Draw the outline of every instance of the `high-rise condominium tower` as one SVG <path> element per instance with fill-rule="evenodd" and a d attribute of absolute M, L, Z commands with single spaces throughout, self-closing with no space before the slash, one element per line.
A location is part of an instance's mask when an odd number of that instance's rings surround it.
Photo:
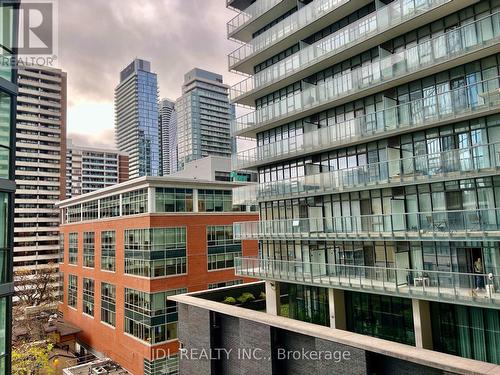
<path fill-rule="evenodd" d="M 102 148 L 88 147 L 74 145 L 70 139 L 68 139 L 67 150 L 66 165 L 67 169 L 66 174 L 66 197 L 69 198 L 107 187 L 128 180 L 129 167 L 128 164 L 128 155 L 115 150 L 111 150 Z"/>
<path fill-rule="evenodd" d="M 0 375 L 6 375 L 11 374 L 11 341 L 13 278 L 12 268 L 14 212 L 14 194 L 16 187 L 14 179 L 15 173 L 14 169 L 15 151 L 15 112 L 17 88 L 16 70 L 7 65 L 1 64 L 0 69 Z M 4 21 L 0 39 L 0 55 L 4 58 L 15 58 L 14 45 L 18 35 L 17 30 L 18 22 L 16 13 L 12 11 L 16 5 L 15 2 L 0 0 L 0 20 Z"/>
<path fill-rule="evenodd" d="M 221 372 L 271 374 L 341 374 L 407 373 L 432 374 L 500 371 L 500 152 L 500 2 L 487 0 L 303 1 L 229 0 L 227 4 L 240 12 L 228 25 L 229 36 L 245 43 L 229 56 L 229 69 L 250 75 L 230 90 L 233 102 L 255 108 L 235 121 L 233 135 L 257 139 L 256 148 L 235 155 L 236 169 L 258 169 L 259 184 L 234 193 L 236 198 L 258 201 L 261 222 L 235 224 L 234 233 L 238 239 L 260 239 L 261 257 L 236 259 L 236 275 L 263 279 L 267 313 L 220 304 L 225 297 L 237 297 L 247 291 L 259 296 L 259 288 L 239 287 L 216 293 L 173 297 L 179 302 L 179 336 L 185 349 L 254 347 L 265 360 L 236 361 L 233 357 L 207 361 L 181 360 L 181 373 L 213 374 Z M 350 360 L 317 360 L 319 351 L 350 353 Z M 307 360 L 303 351 L 316 354 Z"/>
<path fill-rule="evenodd" d="M 151 71 L 151 64 L 147 61 L 136 59 L 121 72 L 119 85 L 115 88 L 115 125 L 117 148 L 129 155 L 129 178 L 135 178 L 141 176 L 158 176 L 160 172 L 160 137 L 158 119 L 158 92 L 157 75 Z"/>
<path fill-rule="evenodd" d="M 66 73 L 58 69 L 39 67 L 18 69 L 19 93 L 17 103 L 16 144 L 15 176 L 17 187 L 15 199 L 14 269 L 29 269 L 33 271 L 40 271 L 50 263 L 57 263 L 58 255 L 58 239 L 59 211 L 53 204 L 66 197 L 66 90 L 67 82 Z"/>
<path fill-rule="evenodd" d="M 174 172 L 171 167 L 172 165 L 172 159 L 174 155 L 172 155 L 172 150 L 176 150 L 175 138 L 176 128 L 176 117 L 175 102 L 168 99 L 164 99 L 160 101 L 159 116 L 159 122 L 161 138 L 160 140 L 161 158 L 161 175 L 168 175 Z"/>
<path fill-rule="evenodd" d="M 228 93 L 228 86 L 224 84 L 222 76 L 218 74 L 195 68 L 185 75 L 182 90 L 182 96 L 176 101 L 176 109 L 177 113 L 178 169 L 182 169 L 185 163 L 211 155 L 229 157 L 231 154 L 230 121 L 235 112 L 229 102 Z"/>

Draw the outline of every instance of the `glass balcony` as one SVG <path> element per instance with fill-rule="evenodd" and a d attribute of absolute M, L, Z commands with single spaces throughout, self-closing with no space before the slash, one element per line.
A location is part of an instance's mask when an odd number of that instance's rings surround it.
<path fill-rule="evenodd" d="M 466 210 L 423 212 L 408 213 L 404 212 L 395 212 L 389 214 L 307 218 L 233 223 L 234 238 L 240 240 L 262 239 L 305 240 L 343 239 L 358 240 L 402 240 L 406 241 L 417 240 L 444 241 L 500 241 L 500 209 L 480 209 L 478 210 Z"/>
<path fill-rule="evenodd" d="M 237 101 L 240 96 L 245 95 L 252 91 L 274 83 L 318 62 L 328 58 L 355 45 L 365 41 L 372 37 L 412 19 L 421 14 L 436 8 L 450 0 L 398 0 L 356 21 L 344 28 L 324 38 L 317 42 L 302 49 L 293 55 L 263 70 L 235 85 L 229 90 L 232 101 Z"/>
<path fill-rule="evenodd" d="M 500 77 L 496 77 L 468 85 L 451 90 L 447 88 L 438 94 L 434 92 L 424 98 L 358 117 L 326 127 L 320 128 L 316 130 L 240 152 L 233 156 L 233 168 L 237 170 L 249 168 L 269 162 L 310 152 L 316 152 L 342 146 L 361 140 L 367 141 L 381 134 L 388 132 L 406 131 L 424 126 L 435 125 L 452 119 L 458 121 L 464 117 L 476 114 L 487 113 L 500 108 Z"/>
<path fill-rule="evenodd" d="M 500 12 L 498 12 L 415 45 L 398 53 L 392 54 L 361 67 L 333 77 L 316 85 L 309 84 L 300 92 L 240 117 L 233 124 L 233 133 L 238 136 L 256 130 L 264 125 L 268 125 L 281 120 L 288 121 L 292 115 L 302 115 L 305 110 L 317 110 L 320 106 L 331 105 L 335 100 L 344 99 L 350 95 L 358 94 L 364 90 L 373 89 L 377 86 L 439 64 L 467 55 L 498 43 L 500 39 Z"/>
<path fill-rule="evenodd" d="M 242 12 L 237 15 L 227 23 L 227 29 L 228 35 L 233 34 L 237 30 L 241 28 L 246 25 L 254 19 L 265 13 L 284 0 L 257 0 Z"/>
<path fill-rule="evenodd" d="M 233 189 L 233 204 L 254 204 L 258 201 L 292 198 L 303 195 L 339 193 L 376 187 L 387 187 L 394 184 L 399 186 L 403 184 L 428 183 L 451 178 L 465 178 L 497 174 L 500 167 L 500 143 L 495 143 L 445 151 L 437 153 L 402 158 L 310 175 L 240 187 Z"/>
<path fill-rule="evenodd" d="M 233 69 L 234 66 L 256 53 L 268 48 L 309 24 L 323 17 L 351 0 L 315 0 L 310 3 L 261 34 L 254 38 L 250 43 L 242 45 L 241 47 L 229 54 L 228 58 L 229 62 L 229 68 Z"/>
<path fill-rule="evenodd" d="M 391 268 L 308 262 L 250 258 L 235 258 L 235 273 L 239 276 L 288 282 L 357 291 L 361 290 L 367 292 L 442 302 L 456 303 L 493 308 L 500 308 L 500 293 L 498 293 L 500 276 L 492 273 L 482 274 L 477 274 L 401 268 Z M 481 283 L 485 286 L 484 290 L 476 291 L 478 278 L 482 278 Z"/>

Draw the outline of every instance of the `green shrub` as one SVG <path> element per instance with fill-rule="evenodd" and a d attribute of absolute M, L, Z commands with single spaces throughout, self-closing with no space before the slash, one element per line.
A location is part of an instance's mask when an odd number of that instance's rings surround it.
<path fill-rule="evenodd" d="M 264 291 L 262 291 L 259 296 L 259 299 L 265 300 L 266 299 L 266 295 Z"/>
<path fill-rule="evenodd" d="M 225 297 L 225 300 L 224 298 L 223 303 L 227 304 L 232 305 L 236 304 L 236 299 L 233 297 L 228 296 L 230 297 Z"/>
<path fill-rule="evenodd" d="M 246 292 L 241 295 L 241 296 L 237 298 L 238 301 L 243 304 L 248 302 L 250 301 L 254 301 L 255 299 L 254 295 L 252 293 Z"/>

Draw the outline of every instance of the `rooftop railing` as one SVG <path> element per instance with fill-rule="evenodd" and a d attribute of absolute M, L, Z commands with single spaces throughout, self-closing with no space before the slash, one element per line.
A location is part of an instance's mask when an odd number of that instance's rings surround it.
<path fill-rule="evenodd" d="M 469 273 L 401 268 L 323 263 L 252 258 L 235 258 L 235 273 L 239 276 L 274 280 L 325 287 L 331 287 L 348 290 L 360 291 L 411 298 L 415 298 L 434 301 L 457 303 L 500 309 L 500 295 L 499 291 L 500 275 L 493 270 L 486 269 L 486 273 Z"/>
<path fill-rule="evenodd" d="M 231 98 L 234 102 L 240 96 L 273 83 L 290 76 L 303 69 L 340 52 L 407 21 L 412 19 L 421 14 L 436 8 L 450 0 L 423 0 L 404 1 L 398 0 L 360 19 L 332 34 L 302 49 L 298 52 L 242 81 L 231 88 L 230 93 Z M 245 52 L 249 48 L 241 47 Z"/>
<path fill-rule="evenodd" d="M 392 54 L 350 71 L 336 75 L 316 85 L 309 84 L 299 92 L 260 108 L 236 119 L 233 124 L 233 134 L 242 135 L 252 130 L 256 131 L 264 125 L 269 125 L 273 123 L 321 106 L 349 96 L 367 89 L 372 89 L 376 86 L 407 75 L 454 59 L 496 44 L 500 41 L 500 12 L 493 14 L 417 44 L 400 52 Z"/>
<path fill-rule="evenodd" d="M 234 238 L 240 240 L 262 239 L 311 240 L 337 239 L 364 240 L 382 240 L 386 239 L 406 241 L 413 240 L 452 241 L 500 241 L 500 209 L 478 209 L 474 210 L 466 210 L 419 212 L 410 213 L 404 212 L 396 212 L 386 214 L 327 217 L 318 217 L 248 222 L 233 223 Z"/>

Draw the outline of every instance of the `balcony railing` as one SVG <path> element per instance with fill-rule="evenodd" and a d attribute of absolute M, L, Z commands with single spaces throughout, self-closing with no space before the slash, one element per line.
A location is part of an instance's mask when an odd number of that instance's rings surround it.
<path fill-rule="evenodd" d="M 263 87 L 290 76 L 303 69 L 366 40 L 374 36 L 410 20 L 421 14 L 436 8 L 451 0 L 420 0 L 406 1 L 398 0 L 358 20 L 338 31 L 305 48 L 268 68 L 263 70 L 233 86 L 230 91 L 231 99 L 236 101 L 238 97 L 256 89 Z"/>
<path fill-rule="evenodd" d="M 313 240 L 335 239 L 366 240 L 381 240 L 386 239 L 407 241 L 412 240 L 455 241 L 488 241 L 500 240 L 500 209 L 479 209 L 475 210 L 465 210 L 422 212 L 409 213 L 403 212 L 394 212 L 390 214 L 325 217 L 276 220 L 267 220 L 252 222 L 244 222 L 234 223 L 233 228 L 234 238 L 240 240 L 260 239 Z"/>
<path fill-rule="evenodd" d="M 230 35 L 250 22 L 251 20 L 256 18 L 265 13 L 284 0 L 257 0 L 247 8 L 232 19 L 227 23 L 227 29 L 228 35 Z"/>
<path fill-rule="evenodd" d="M 445 178 L 483 175 L 487 173 L 496 174 L 500 165 L 500 143 L 480 145 L 434 153 L 390 160 L 299 177 L 239 187 L 233 190 L 233 204 L 253 204 L 260 200 L 291 198 L 303 195 L 339 193 L 383 185 L 398 184 L 396 185 L 438 181 Z"/>
<path fill-rule="evenodd" d="M 500 106 L 500 77 L 496 77 L 451 90 L 447 88 L 440 93 L 430 92 L 425 98 L 420 99 L 355 118 L 292 137 L 243 151 L 233 156 L 233 169 L 243 169 L 284 157 L 289 157 L 310 152 L 315 152 L 361 140 L 367 140 L 387 132 L 395 132 L 399 130 L 406 130 L 434 124 L 452 119 L 458 120 L 462 117 L 476 113 L 487 112 Z"/>
<path fill-rule="evenodd" d="M 490 308 L 500 308 L 500 296 L 499 289 L 500 275 L 493 273 L 480 274 L 414 269 L 377 267 L 336 264 L 251 258 L 235 258 L 235 273 L 239 276 L 273 280 L 358 291 L 362 290 L 367 292 L 443 302 L 460 303 L 477 306 L 486 306 Z M 480 290 L 475 290 L 478 285 L 485 286 Z"/>
<path fill-rule="evenodd" d="M 391 54 L 385 57 L 358 68 L 336 76 L 316 85 L 308 84 L 308 87 L 295 94 L 240 117 L 233 124 L 233 133 L 237 135 L 256 129 L 263 125 L 286 119 L 290 116 L 300 114 L 306 110 L 312 110 L 322 105 L 329 104 L 334 101 L 404 76 L 468 54 L 498 43 L 500 39 L 500 11 L 481 19 L 420 43 L 412 47 L 395 54 Z"/>
<path fill-rule="evenodd" d="M 293 33 L 311 23 L 317 20 L 336 9 L 342 5 L 347 3 L 352 0 L 315 0 L 310 3 L 253 39 L 249 44 L 245 44 L 228 55 L 230 69 L 241 61 L 246 59 L 252 55 L 269 47 L 282 40 Z"/>

